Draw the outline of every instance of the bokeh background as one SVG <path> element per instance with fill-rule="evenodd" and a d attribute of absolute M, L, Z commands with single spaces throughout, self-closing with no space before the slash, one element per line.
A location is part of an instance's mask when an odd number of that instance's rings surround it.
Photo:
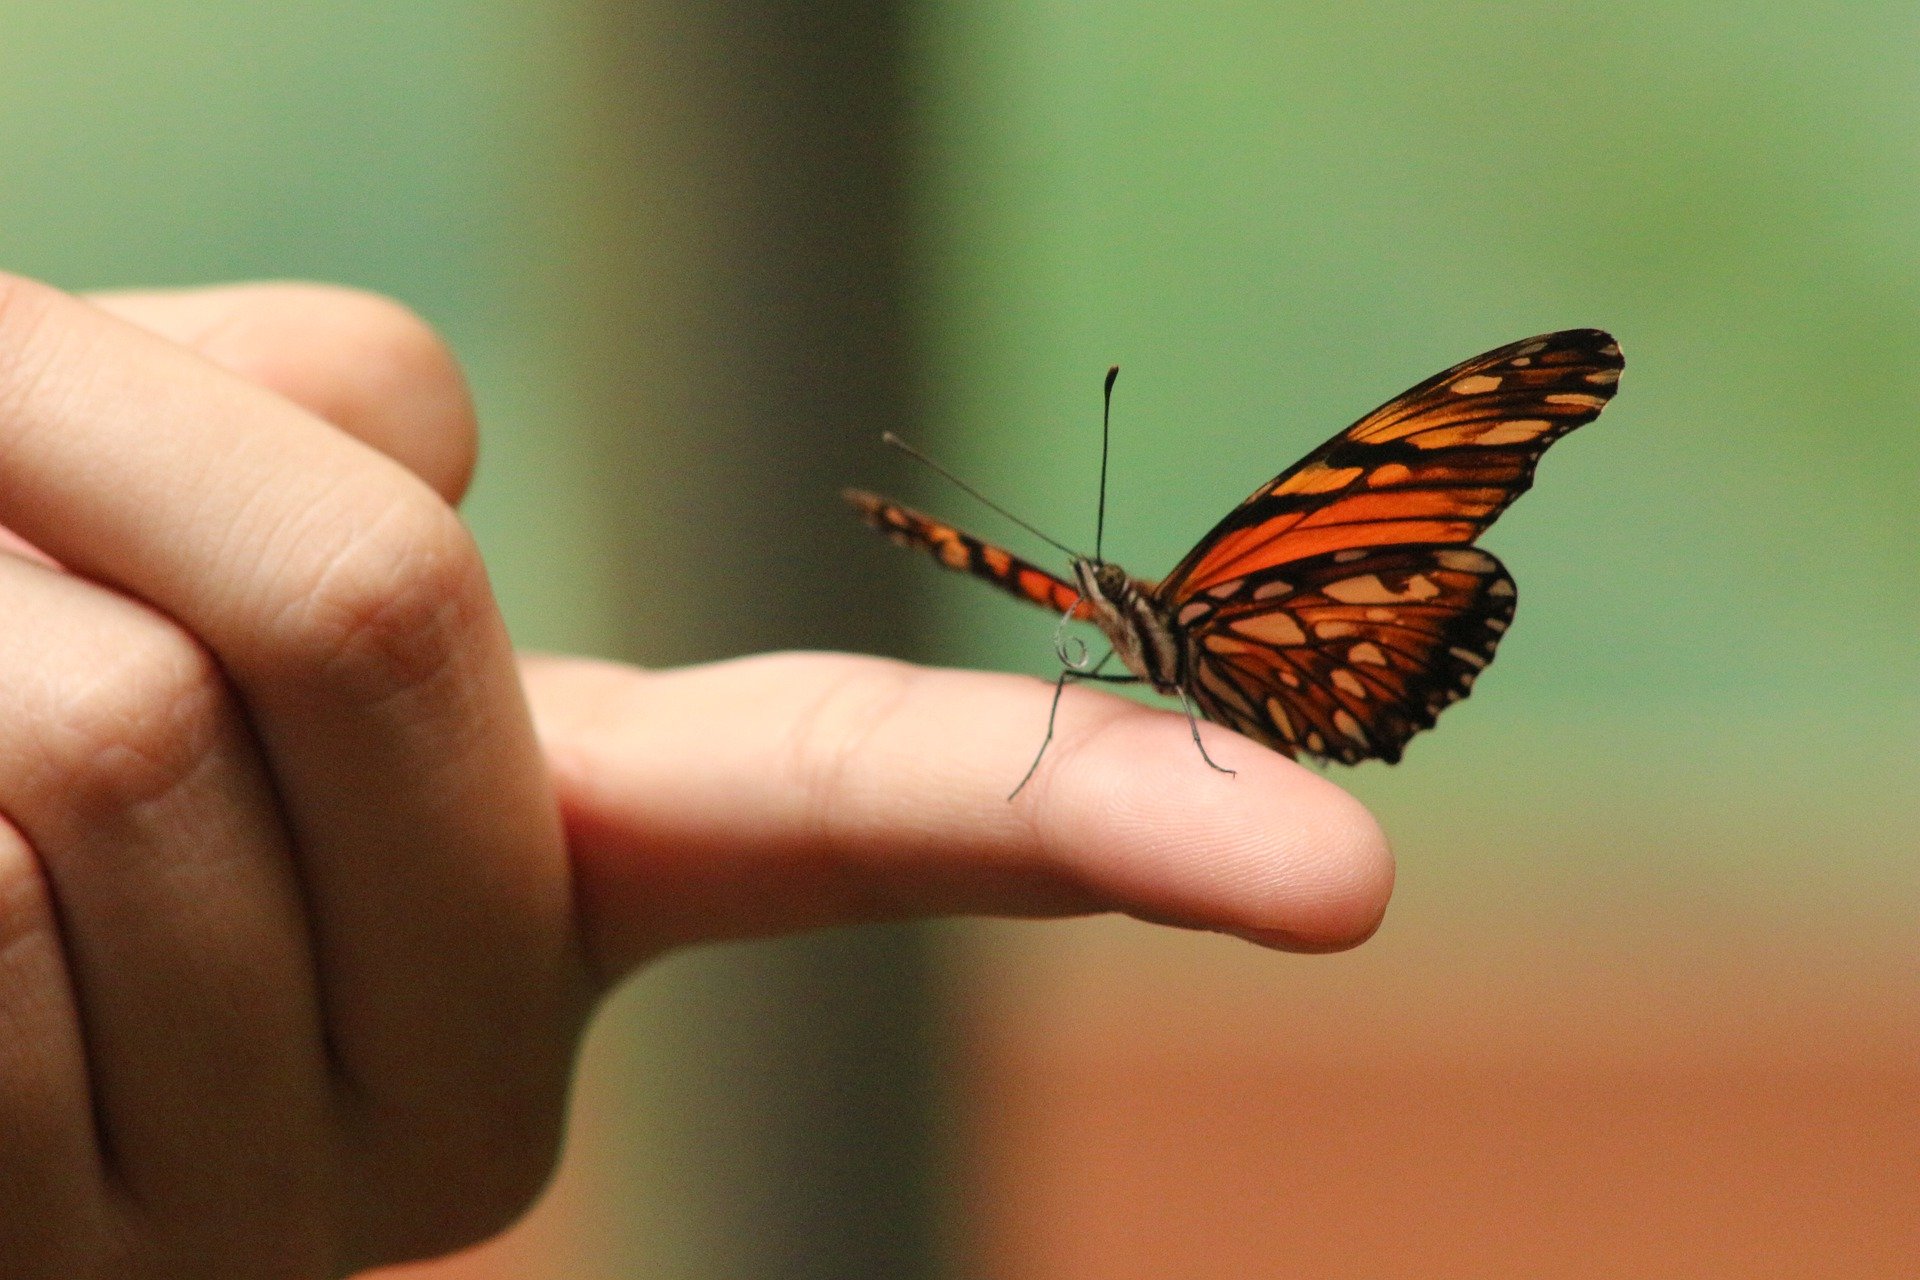
<path fill-rule="evenodd" d="M 392 293 L 437 323 L 466 360 L 485 420 L 483 473 L 469 509 L 521 642 L 668 664 L 785 645 L 849 647 L 1047 675 L 1052 621 L 869 541 L 832 497 L 848 481 L 897 490 L 1001 536 L 1007 529 L 872 446 L 882 428 L 916 437 L 1001 500 L 1083 543 L 1093 518 L 1100 373 L 1120 362 L 1108 548 L 1138 573 L 1157 575 L 1243 493 L 1378 401 L 1472 352 L 1546 329 L 1598 324 L 1620 336 L 1629 368 L 1607 416 L 1554 449 L 1535 491 L 1485 539 L 1521 582 L 1521 614 L 1488 678 L 1398 765 L 1340 773 L 1392 832 L 1402 879 L 1383 932 L 1352 955 L 1298 959 L 1116 920 L 855 930 L 670 958 L 617 999 L 588 1049 L 569 1162 L 549 1199 L 513 1237 L 427 1273 L 442 1277 L 1897 1276 L 1920 1249 L 1920 287 L 1920 16 L 1905 4 L 1033 3 L 468 0 L 286 5 L 0 4 L 0 266 L 75 288 L 311 276 Z"/>

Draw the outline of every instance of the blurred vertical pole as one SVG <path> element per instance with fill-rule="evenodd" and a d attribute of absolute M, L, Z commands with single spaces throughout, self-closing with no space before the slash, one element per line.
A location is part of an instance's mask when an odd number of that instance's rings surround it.
<path fill-rule="evenodd" d="M 595 239 L 611 252 L 583 305 L 604 322 L 597 351 L 604 400 L 634 425 L 610 461 L 631 484 L 630 656 L 647 663 L 696 660 L 777 647 L 840 647 L 898 652 L 911 631 L 906 592 L 866 555 L 836 490 L 876 466 L 878 431 L 911 422 L 913 394 L 904 278 L 904 103 L 900 13 L 892 0 L 814 3 L 642 1 L 599 7 L 605 119 L 596 124 L 610 198 Z M 918 929 L 852 930 L 673 958 L 648 978 L 649 1017 L 676 1047 L 656 1094 L 658 1150 L 637 1152 L 655 1185 L 668 1184 L 668 1259 L 635 1242 L 648 1274 L 733 1278 L 927 1276 L 938 1270 L 932 1164 L 937 1113 L 929 943 Z"/>

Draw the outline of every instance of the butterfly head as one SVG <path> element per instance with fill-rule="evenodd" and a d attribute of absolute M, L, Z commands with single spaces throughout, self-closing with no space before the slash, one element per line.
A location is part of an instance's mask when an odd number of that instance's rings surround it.
<path fill-rule="evenodd" d="M 1095 621 L 1124 664 L 1135 674 L 1163 692 L 1175 692 L 1183 675 L 1179 642 L 1145 584 L 1129 575 L 1120 565 L 1100 560 L 1079 558 L 1072 562 L 1076 583 L 1083 599 L 1092 607 Z"/>
<path fill-rule="evenodd" d="M 1076 558 L 1072 564 L 1077 584 L 1084 597 L 1098 609 L 1102 606 L 1117 607 L 1124 598 L 1130 585 L 1130 578 L 1124 569 L 1115 563 L 1085 558 Z"/>

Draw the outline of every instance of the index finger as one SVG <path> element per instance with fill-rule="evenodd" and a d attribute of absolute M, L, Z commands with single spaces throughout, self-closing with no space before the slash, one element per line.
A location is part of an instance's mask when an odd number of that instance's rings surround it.
<path fill-rule="evenodd" d="M 1201 762 L 1183 718 L 1082 687 L 1066 691 L 1056 737 L 1033 781 L 1011 804 L 1006 797 L 1041 739 L 1051 688 L 1030 678 L 940 670 L 842 654 L 779 654 L 660 673 L 577 659 L 533 658 L 522 663 L 546 750 L 554 764 L 579 886 L 583 930 L 606 980 L 665 948 L 684 943 L 899 917 L 963 913 L 1048 917 L 1120 910 L 1151 921 L 1224 932 L 1283 949 L 1324 952 L 1358 944 L 1377 928 L 1392 887 L 1393 862 L 1378 824 L 1354 798 L 1316 774 L 1223 728 L 1202 724 L 1210 755 L 1238 774 L 1223 776 Z"/>

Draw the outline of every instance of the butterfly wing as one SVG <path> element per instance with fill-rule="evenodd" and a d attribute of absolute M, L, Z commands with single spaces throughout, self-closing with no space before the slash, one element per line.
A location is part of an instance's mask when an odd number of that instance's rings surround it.
<path fill-rule="evenodd" d="M 982 579 L 1019 598 L 1061 615 L 1072 610 L 1076 619 L 1091 620 L 1093 613 L 1072 584 L 956 527 L 870 493 L 849 488 L 843 495 L 867 524 L 897 544 L 925 551 L 946 567 Z"/>
<path fill-rule="evenodd" d="M 1206 591 L 1188 602 L 1179 614 L 1187 636 L 1190 692 L 1207 716 L 1291 757 L 1304 754 L 1348 764 L 1374 758 L 1397 762 L 1408 738 L 1433 725 L 1443 708 L 1465 697 L 1513 618 L 1515 585 L 1497 559 L 1474 547 L 1425 545 L 1335 552 L 1241 576 L 1225 591 Z"/>
<path fill-rule="evenodd" d="M 1530 485 L 1538 458 L 1556 439 L 1599 415 L 1613 393 L 1624 364 L 1618 345 L 1605 331 L 1579 328 L 1530 338 L 1484 353 L 1427 380 L 1371 412 L 1245 500 L 1207 535 L 1159 586 L 1160 599 L 1176 614 L 1184 601 L 1265 568 L 1347 549 L 1397 546 L 1470 544 Z"/>

